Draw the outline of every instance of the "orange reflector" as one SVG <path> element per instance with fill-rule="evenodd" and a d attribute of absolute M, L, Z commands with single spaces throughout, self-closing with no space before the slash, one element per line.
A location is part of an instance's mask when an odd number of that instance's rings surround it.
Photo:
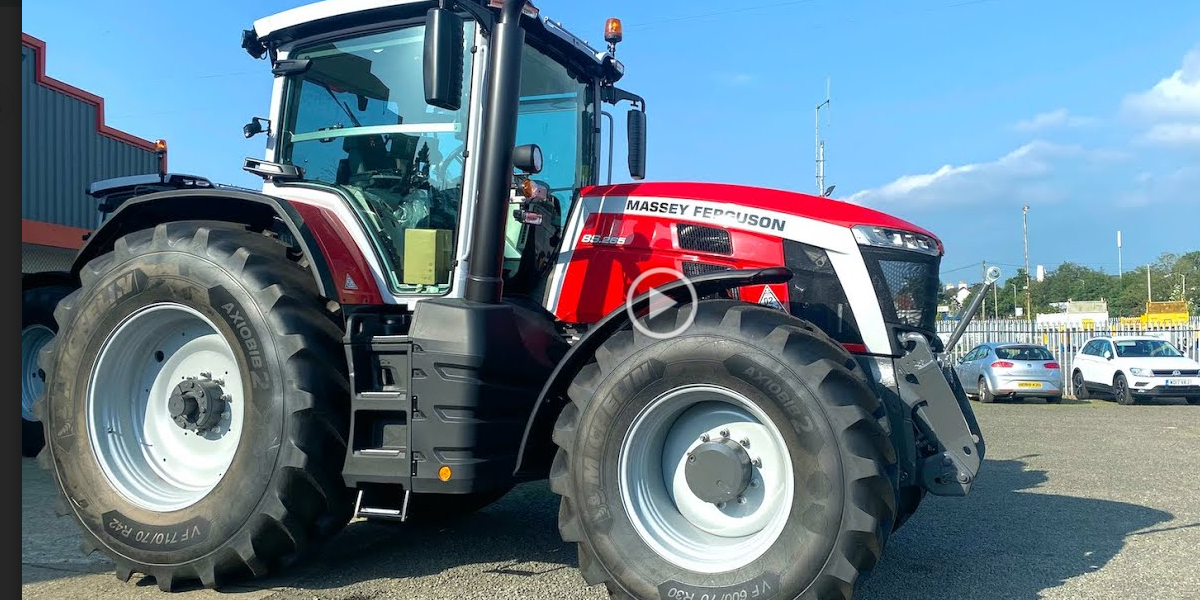
<path fill-rule="evenodd" d="M 618 18 L 607 18 L 605 25 L 604 38 L 606 42 L 614 44 L 622 41 L 623 33 L 621 20 Z"/>
<path fill-rule="evenodd" d="M 439 469 L 438 476 L 441 481 L 445 482 L 450 480 L 452 476 L 452 470 L 447 466 L 443 466 Z"/>
<path fill-rule="evenodd" d="M 155 143 L 155 151 L 165 151 L 167 148 L 167 142 L 163 139 L 158 139 Z"/>
<path fill-rule="evenodd" d="M 535 185 L 531 179 L 526 178 L 522 181 L 521 186 L 521 190 L 524 197 L 528 199 L 532 199 L 536 190 Z"/>

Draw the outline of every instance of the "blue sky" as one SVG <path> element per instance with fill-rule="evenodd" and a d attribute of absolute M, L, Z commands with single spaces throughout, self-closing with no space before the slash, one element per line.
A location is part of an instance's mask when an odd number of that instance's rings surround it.
<path fill-rule="evenodd" d="M 1004 0 L 792 0 L 603 2 L 539 1 L 539 9 L 598 46 L 605 17 L 622 17 L 626 38 L 618 50 L 628 72 L 621 85 L 649 99 L 649 179 L 719 181 L 814 192 L 813 107 L 824 98 L 826 76 L 832 80 L 832 110 L 822 119 L 827 183 L 837 185 L 834 195 L 902 216 L 937 233 L 945 241 L 944 280 L 977 279 L 984 259 L 1012 273 L 1022 261 L 1021 206 L 1028 203 L 1031 263 L 1051 267 L 1067 260 L 1116 272 L 1115 230 L 1123 229 L 1125 267 L 1152 261 L 1159 253 L 1200 250 L 1200 3 L 1185 0 L 1155 2 Z M 262 156 L 262 137 L 244 141 L 239 128 L 252 116 L 267 116 L 271 80 L 266 62 L 252 60 L 239 47 L 240 31 L 261 17 L 305 3 L 296 1 L 178 3 L 155 1 L 92 2 L 59 0 L 23 4 L 22 30 L 48 42 L 48 74 L 105 97 L 108 124 L 147 138 L 169 140 L 172 170 L 199 173 L 221 182 L 256 187 L 256 180 L 240 170 L 242 156 Z"/>

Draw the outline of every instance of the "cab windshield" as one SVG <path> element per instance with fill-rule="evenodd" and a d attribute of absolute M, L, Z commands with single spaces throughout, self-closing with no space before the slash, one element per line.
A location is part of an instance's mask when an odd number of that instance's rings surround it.
<path fill-rule="evenodd" d="M 442 294 L 449 290 L 451 261 L 435 255 L 454 252 L 464 176 L 463 158 L 467 140 L 468 81 L 463 81 L 462 109 L 452 112 L 425 104 L 422 68 L 425 29 L 423 25 L 311 46 L 293 54 L 291 58 L 312 60 L 310 70 L 289 80 L 285 122 L 280 138 L 280 162 L 303 168 L 303 181 L 336 187 L 344 192 L 371 235 L 387 271 L 392 291 L 399 294 Z M 470 75 L 473 52 L 464 52 L 464 80 Z M 473 37 L 474 23 L 464 24 L 464 39 L 469 46 Z"/>
<path fill-rule="evenodd" d="M 1174 357 L 1184 356 L 1168 342 L 1160 340 L 1118 340 L 1114 342 L 1116 348 L 1117 356 L 1125 358 Z"/>

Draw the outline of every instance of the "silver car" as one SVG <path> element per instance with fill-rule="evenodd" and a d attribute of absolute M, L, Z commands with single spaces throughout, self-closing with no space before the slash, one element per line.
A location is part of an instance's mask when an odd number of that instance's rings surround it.
<path fill-rule="evenodd" d="M 1062 395 L 1062 378 L 1060 365 L 1049 350 L 1043 345 L 1008 343 L 985 343 L 969 351 L 954 368 L 967 394 L 981 402 L 990 403 L 999 398 L 1013 399 L 1024 398 L 1044 398 L 1050 403 L 1060 403 Z"/>

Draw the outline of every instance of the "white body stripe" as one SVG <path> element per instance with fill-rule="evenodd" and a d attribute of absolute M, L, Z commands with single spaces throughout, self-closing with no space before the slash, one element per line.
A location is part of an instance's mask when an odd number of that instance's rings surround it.
<path fill-rule="evenodd" d="M 593 214 L 624 214 L 676 218 L 682 222 L 691 222 L 772 235 L 825 249 L 845 292 L 866 347 L 872 353 L 891 354 L 891 346 L 878 299 L 858 245 L 849 228 L 795 215 L 719 202 L 662 197 L 588 196 L 577 202 L 566 224 L 563 247 L 552 275 L 546 306 L 552 313 L 557 311 L 566 270 L 588 217 Z M 755 224 L 765 221 L 765 226 Z"/>

